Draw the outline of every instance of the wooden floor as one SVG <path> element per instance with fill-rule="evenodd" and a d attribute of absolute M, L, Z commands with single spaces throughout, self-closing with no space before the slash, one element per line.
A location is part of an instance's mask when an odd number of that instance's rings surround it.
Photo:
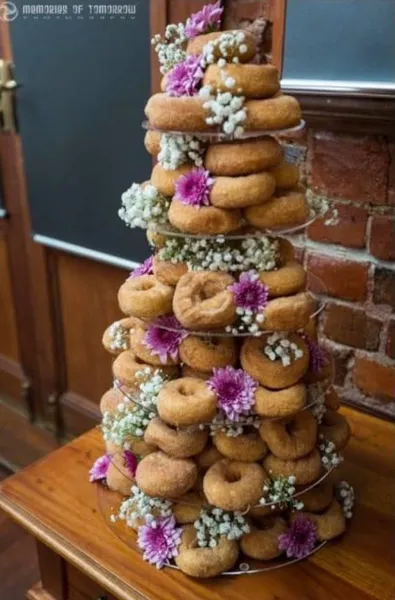
<path fill-rule="evenodd" d="M 0 510 L 0 600 L 25 600 L 26 596 L 26 591 L 35 583 L 39 580 L 38 567 L 33 539 Z M 9 475 L 0 465 L 0 482 Z"/>

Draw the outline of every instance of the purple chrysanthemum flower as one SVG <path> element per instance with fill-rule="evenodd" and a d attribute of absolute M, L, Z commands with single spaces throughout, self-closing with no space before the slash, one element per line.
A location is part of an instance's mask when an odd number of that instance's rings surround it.
<path fill-rule="evenodd" d="M 257 386 L 256 381 L 241 369 L 236 369 L 230 366 L 223 368 L 217 368 L 213 370 L 214 375 L 207 382 L 208 387 L 216 394 L 218 407 L 222 410 L 228 419 L 232 421 L 238 421 L 242 415 L 248 415 L 250 410 L 255 402 L 255 393 Z"/>
<path fill-rule="evenodd" d="M 233 284 L 228 288 L 233 294 L 235 303 L 237 307 L 247 310 L 250 310 L 255 313 L 265 308 L 268 301 L 268 289 L 266 285 L 260 282 L 256 272 L 250 271 L 240 275 L 239 281 Z"/>
<path fill-rule="evenodd" d="M 153 274 L 153 256 L 151 256 L 144 261 L 141 266 L 136 268 L 135 270 L 130 273 L 129 279 L 135 278 L 144 275 L 149 275 Z"/>
<path fill-rule="evenodd" d="M 162 568 L 165 564 L 178 554 L 177 548 L 181 540 L 182 529 L 177 527 L 174 517 L 160 518 L 155 518 L 149 514 L 146 519 L 146 524 L 138 528 L 138 546 L 144 551 L 143 558 L 151 564 L 155 564 L 158 569 Z"/>
<path fill-rule="evenodd" d="M 138 462 L 137 459 L 136 455 L 130 451 L 126 450 L 124 450 L 123 454 L 124 462 L 126 467 L 133 477 L 135 476 Z"/>
<path fill-rule="evenodd" d="M 197 167 L 178 178 L 175 184 L 175 199 L 186 205 L 198 206 L 206 206 L 210 204 L 209 199 L 210 190 L 215 180 L 210 177 L 210 173 L 203 168 Z"/>
<path fill-rule="evenodd" d="M 221 20 L 223 9 L 220 5 L 220 1 L 219 0 L 214 4 L 209 4 L 205 6 L 198 12 L 191 15 L 187 21 L 185 27 L 185 33 L 188 39 L 192 39 L 199 35 L 219 30 L 221 24 Z"/>
<path fill-rule="evenodd" d="M 167 75 L 165 88 L 167 93 L 171 96 L 177 97 L 184 96 L 192 96 L 196 95 L 203 78 L 204 73 L 201 64 L 201 56 L 189 55 L 186 59 L 178 63 L 171 69 Z"/>
<path fill-rule="evenodd" d="M 314 523 L 306 517 L 302 515 L 298 515 L 286 533 L 279 536 L 279 550 L 285 550 L 288 558 L 296 558 L 301 559 L 308 555 L 313 549 L 317 540 L 316 531 L 316 527 Z"/>
<path fill-rule="evenodd" d="M 319 373 L 327 364 L 328 360 L 326 355 L 324 351 L 321 346 L 306 334 L 302 334 L 301 337 L 304 339 L 308 346 L 310 356 L 309 369 L 312 373 Z"/>
<path fill-rule="evenodd" d="M 106 479 L 107 473 L 111 460 L 110 455 L 105 455 L 98 458 L 94 463 L 89 473 L 89 481 L 92 482 L 98 481 L 102 481 Z"/>
<path fill-rule="evenodd" d="M 162 363 L 166 363 L 169 357 L 174 360 L 176 360 L 178 356 L 178 351 L 180 343 L 184 340 L 187 334 L 183 329 L 175 316 L 164 316 L 159 318 L 152 324 L 151 324 L 144 338 L 144 345 L 154 354 L 158 355 Z"/>

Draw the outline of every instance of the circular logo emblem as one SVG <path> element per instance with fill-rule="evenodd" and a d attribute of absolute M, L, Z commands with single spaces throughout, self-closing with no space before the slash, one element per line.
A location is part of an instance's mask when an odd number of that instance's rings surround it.
<path fill-rule="evenodd" d="M 18 16 L 19 12 L 17 7 L 13 2 L 5 1 L 7 2 L 2 2 L 0 5 L 0 20 L 3 21 L 9 22 L 15 20 Z"/>

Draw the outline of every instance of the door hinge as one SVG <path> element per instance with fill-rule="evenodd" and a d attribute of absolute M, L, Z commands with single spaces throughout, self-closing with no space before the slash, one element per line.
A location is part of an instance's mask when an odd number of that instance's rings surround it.
<path fill-rule="evenodd" d="M 0 128 L 1 132 L 17 132 L 18 128 L 17 126 L 16 111 L 15 92 L 19 85 L 15 80 L 13 74 L 13 65 L 11 61 L 0 59 Z"/>

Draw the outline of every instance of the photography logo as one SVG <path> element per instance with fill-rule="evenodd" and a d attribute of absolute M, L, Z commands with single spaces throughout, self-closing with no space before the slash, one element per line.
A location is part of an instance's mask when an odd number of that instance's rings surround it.
<path fill-rule="evenodd" d="M 13 2 L 9 2 L 8 1 L 4 2 L 0 2 L 0 21 L 4 21 L 9 22 L 15 20 L 18 16 L 19 12 L 17 7 Z"/>

